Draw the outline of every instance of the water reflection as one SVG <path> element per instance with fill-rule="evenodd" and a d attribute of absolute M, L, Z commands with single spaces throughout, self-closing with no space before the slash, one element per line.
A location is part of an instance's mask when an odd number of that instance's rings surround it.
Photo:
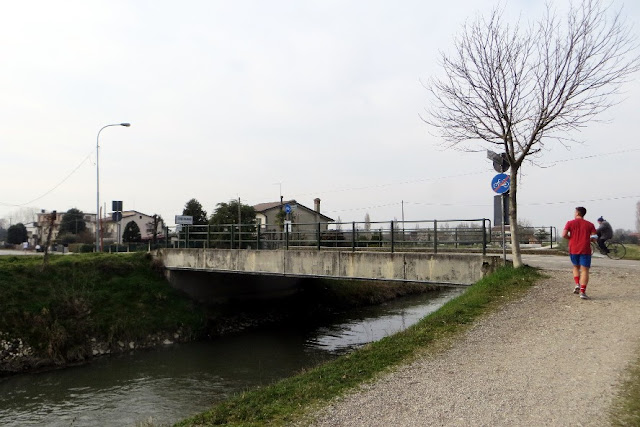
<path fill-rule="evenodd" d="M 396 301 L 381 306 L 365 308 L 325 319 L 318 324 L 300 322 L 287 328 L 282 327 L 245 333 L 212 341 L 171 346 L 157 351 L 139 352 L 103 359 L 87 365 L 43 373 L 11 377 L 0 380 L 0 426 L 42 425 L 55 426 L 116 426 L 131 425 L 152 417 L 157 424 L 171 423 L 202 411 L 215 402 L 224 399 L 235 392 L 270 383 L 357 347 L 405 329 L 462 291 L 458 288 L 443 291 Z"/>
<path fill-rule="evenodd" d="M 403 300 L 393 301 L 381 306 L 365 308 L 359 311 L 358 317 L 335 319 L 339 322 L 328 326 L 319 327 L 315 330 L 314 337 L 307 340 L 307 344 L 315 348 L 320 348 L 333 353 L 341 354 L 368 343 L 376 341 L 401 331 L 414 324 L 428 314 L 436 310 L 454 296 L 460 293 L 461 289 L 452 289 L 433 295 L 425 295 L 411 299 L 412 305 Z"/>

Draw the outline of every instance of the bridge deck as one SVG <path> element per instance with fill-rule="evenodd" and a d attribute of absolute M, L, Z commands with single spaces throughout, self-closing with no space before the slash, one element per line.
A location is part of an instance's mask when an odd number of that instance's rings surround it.
<path fill-rule="evenodd" d="M 375 280 L 413 282 L 455 286 L 462 286 L 474 283 L 503 263 L 499 256 L 484 256 L 480 254 L 453 254 L 360 252 L 269 250 L 182 249 L 161 249 L 156 253 L 168 270 L 194 271 L 267 275 L 289 277 L 308 277 L 357 280 Z"/>

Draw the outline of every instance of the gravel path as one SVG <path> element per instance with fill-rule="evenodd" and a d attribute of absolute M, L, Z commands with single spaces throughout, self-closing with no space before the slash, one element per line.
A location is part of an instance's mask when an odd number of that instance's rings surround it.
<path fill-rule="evenodd" d="M 627 365 L 637 354 L 640 344 L 640 263 L 631 265 L 610 263 L 593 268 L 588 293 L 593 299 L 585 301 L 572 293 L 573 286 L 569 263 L 564 268 L 544 271 L 550 277 L 539 282 L 527 295 L 480 321 L 450 348 L 435 356 L 427 356 L 390 374 L 346 397 L 334 402 L 317 414 L 313 425 L 322 426 L 501 426 L 558 426 L 563 425 L 598 426 L 607 425 L 607 413 Z"/>

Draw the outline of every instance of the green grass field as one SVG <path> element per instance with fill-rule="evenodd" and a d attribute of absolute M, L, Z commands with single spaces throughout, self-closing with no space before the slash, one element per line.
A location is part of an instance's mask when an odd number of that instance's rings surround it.
<path fill-rule="evenodd" d="M 626 243 L 624 245 L 626 249 L 626 254 L 624 259 L 639 260 L 640 260 L 640 245 L 637 245 Z"/>

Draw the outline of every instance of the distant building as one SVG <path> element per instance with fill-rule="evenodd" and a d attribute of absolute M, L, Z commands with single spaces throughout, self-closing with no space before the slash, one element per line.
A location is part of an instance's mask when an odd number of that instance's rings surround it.
<path fill-rule="evenodd" d="M 320 232 L 325 232 L 334 220 L 320 212 L 320 199 L 314 199 L 314 209 L 309 208 L 295 200 L 289 200 L 278 202 L 261 203 L 254 206 L 256 213 L 256 223 L 260 226 L 261 232 L 279 232 L 283 230 L 282 219 L 287 219 L 291 221 L 291 232 L 295 234 L 297 239 L 302 240 L 310 239 L 311 240 L 316 238 L 319 223 L 320 225 Z M 286 208 L 288 205 L 291 211 L 287 217 L 286 213 Z"/>
<path fill-rule="evenodd" d="M 111 214 L 107 219 L 103 219 L 102 226 L 104 227 L 103 236 L 105 241 L 122 243 L 122 234 L 126 226 L 130 222 L 135 222 L 140 229 L 141 239 L 143 241 L 147 241 L 153 239 L 153 216 L 148 215 L 134 210 L 122 211 L 122 218 L 119 222 L 113 221 Z M 157 239 L 164 238 L 165 230 L 165 224 L 161 219 L 157 226 Z M 118 237 L 118 224 L 120 224 L 120 234 Z"/>
<path fill-rule="evenodd" d="M 330 222 L 334 222 L 334 220 L 320 212 L 320 198 L 314 200 L 314 209 L 309 208 L 299 203 L 295 200 L 291 200 L 279 202 L 275 202 L 263 203 L 253 206 L 256 212 L 256 223 L 263 228 L 274 229 L 280 226 L 278 219 L 279 212 L 285 212 L 287 204 L 291 210 L 290 217 L 293 227 L 304 225 L 308 226 L 320 223 L 321 231 L 326 231 Z"/>
<path fill-rule="evenodd" d="M 34 245 L 45 243 L 48 235 L 52 212 L 48 212 L 43 209 L 37 215 L 37 219 L 34 225 L 32 237 L 30 240 Z M 52 242 L 56 240 L 58 236 L 62 219 L 67 212 L 56 212 L 56 217 L 53 223 L 53 227 L 51 235 L 51 240 Z M 88 232 L 95 235 L 96 214 L 85 213 L 83 217 Z"/>
<path fill-rule="evenodd" d="M 108 244 L 117 242 L 122 243 L 122 234 L 126 225 L 132 221 L 136 223 L 140 229 L 141 239 L 144 241 L 153 239 L 153 217 L 149 215 L 133 210 L 122 212 L 122 219 L 118 222 L 113 221 L 111 214 L 101 220 L 101 236 L 104 243 Z M 32 231 L 29 241 L 33 245 L 45 243 L 48 233 L 51 220 L 51 212 L 47 212 L 43 209 L 37 216 L 37 221 L 33 224 Z M 96 232 L 96 214 L 90 213 L 84 213 L 83 218 L 85 222 L 87 232 L 94 237 Z M 51 240 L 55 242 L 58 237 L 61 223 L 66 212 L 57 212 L 53 225 Z M 164 238 L 165 223 L 161 220 L 158 225 L 157 232 L 158 230 L 157 238 Z M 120 236 L 118 236 L 118 223 L 121 227 Z"/>

